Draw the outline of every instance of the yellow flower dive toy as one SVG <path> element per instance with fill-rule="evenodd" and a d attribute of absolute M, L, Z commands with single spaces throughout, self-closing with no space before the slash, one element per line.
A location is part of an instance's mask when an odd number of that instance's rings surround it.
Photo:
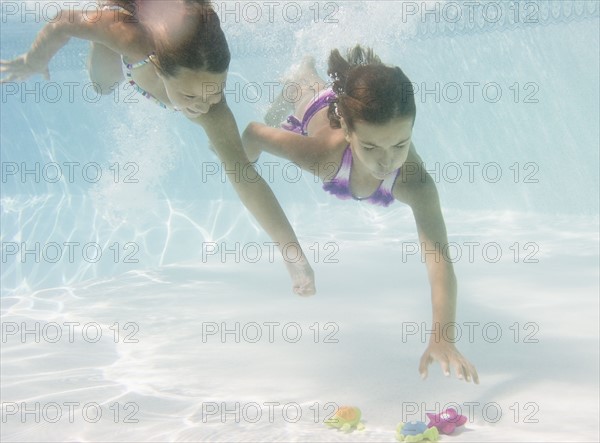
<path fill-rule="evenodd" d="M 400 423 L 397 428 L 396 437 L 398 441 L 412 443 L 426 441 L 434 442 L 438 441 L 439 433 L 436 427 L 428 428 L 426 424 L 422 422 L 411 422 L 407 423 Z"/>
<path fill-rule="evenodd" d="M 327 426 L 335 428 L 347 432 L 353 430 L 354 428 L 360 431 L 365 428 L 364 424 L 360 422 L 361 416 L 361 412 L 359 408 L 350 406 L 340 406 L 334 415 L 334 416 L 324 421 Z"/>

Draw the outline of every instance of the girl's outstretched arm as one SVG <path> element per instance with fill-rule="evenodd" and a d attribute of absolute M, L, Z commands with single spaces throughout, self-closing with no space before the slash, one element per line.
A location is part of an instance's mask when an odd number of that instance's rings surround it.
<path fill-rule="evenodd" d="M 0 72 L 3 76 L 1 82 L 6 82 L 18 80 L 24 80 L 33 75 L 39 73 L 49 80 L 48 64 L 55 54 L 73 37 L 101 43 L 118 53 L 125 54 L 133 49 L 137 49 L 134 44 L 136 29 L 122 20 L 116 11 L 104 11 L 97 16 L 79 10 L 61 11 L 59 18 L 45 25 L 37 35 L 29 51 L 13 60 L 0 60 Z"/>
<path fill-rule="evenodd" d="M 286 130 L 270 127 L 262 123 L 250 122 L 242 135 L 242 140 L 245 151 L 251 161 L 256 161 L 262 150 L 279 157 L 287 159 L 302 169 L 315 174 L 320 172 L 326 175 L 327 169 L 319 166 L 335 160 L 324 136 L 317 135 L 310 137 L 303 136 Z"/>
<path fill-rule="evenodd" d="M 314 274 L 299 244 L 295 234 L 289 222 L 271 190 L 249 161 L 243 149 L 237 125 L 231 111 L 226 103 L 222 101 L 212 107 L 208 113 L 193 120 L 204 128 L 217 154 L 222 162 L 222 166 L 244 205 L 254 216 L 262 227 L 277 245 L 283 254 L 284 250 L 290 257 L 283 257 L 293 282 L 293 291 L 300 295 L 311 295 L 315 293 Z"/>
<path fill-rule="evenodd" d="M 458 378 L 479 383 L 478 375 L 475 368 L 455 347 L 456 330 L 454 326 L 456 316 L 457 282 L 452 263 L 443 253 L 448 243 L 446 229 L 435 184 L 432 177 L 423 169 L 423 162 L 417 154 L 413 145 L 411 145 L 411 152 L 399 178 L 401 186 L 396 186 L 398 199 L 410 205 L 416 222 L 421 248 L 421 253 L 426 265 L 431 288 L 433 323 L 434 332 L 431 336 L 428 346 L 421 359 L 419 368 L 422 378 L 427 378 L 428 367 L 435 359 L 439 362 L 445 375 L 450 376 L 450 369 L 453 369 Z"/>

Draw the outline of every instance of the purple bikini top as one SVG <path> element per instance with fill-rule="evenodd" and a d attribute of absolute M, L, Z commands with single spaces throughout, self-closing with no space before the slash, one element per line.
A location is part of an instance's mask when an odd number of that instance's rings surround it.
<path fill-rule="evenodd" d="M 337 99 L 337 95 L 330 87 L 321 92 L 306 108 L 302 121 L 301 121 L 293 115 L 291 115 L 287 118 L 287 122 L 282 123 L 282 128 L 287 130 L 304 136 L 308 136 L 307 128 L 310 121 L 319 111 L 328 106 Z"/>
<path fill-rule="evenodd" d="M 350 145 L 348 145 L 345 150 L 343 155 L 341 164 L 336 176 L 332 179 L 324 182 L 323 189 L 341 199 L 351 199 L 370 202 L 369 203 L 386 207 L 395 201 L 393 194 L 393 187 L 400 170 L 399 168 L 395 174 L 391 174 L 386 177 L 372 195 L 368 197 L 360 198 L 353 195 L 350 188 L 350 176 L 353 158 Z"/>
<path fill-rule="evenodd" d="M 352 193 L 350 187 L 350 176 L 352 165 L 352 151 L 349 144 L 344 152 L 340 166 L 334 178 L 330 180 L 324 181 L 323 189 L 341 199 L 353 199 L 387 207 L 395 200 L 392 190 L 400 169 L 386 177 L 372 195 L 368 197 L 362 198 L 355 197 Z M 315 114 L 332 103 L 337 97 L 334 91 L 330 87 L 320 93 L 314 101 L 308 105 L 303 117 L 302 122 L 291 114 L 288 118 L 286 122 L 281 125 L 283 129 L 305 136 L 308 136 L 307 130 L 308 124 Z"/>

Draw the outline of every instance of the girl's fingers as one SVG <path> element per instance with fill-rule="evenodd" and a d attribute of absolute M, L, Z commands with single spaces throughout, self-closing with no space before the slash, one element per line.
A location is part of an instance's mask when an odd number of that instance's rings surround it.
<path fill-rule="evenodd" d="M 473 365 L 469 364 L 470 373 L 471 373 L 473 380 L 475 384 L 479 384 L 479 379 L 478 374 L 475 367 Z"/>
<path fill-rule="evenodd" d="M 442 368 L 443 372 L 446 377 L 449 377 L 450 375 L 450 369 L 448 360 L 446 356 L 444 355 L 443 357 L 438 359 Z"/>
<path fill-rule="evenodd" d="M 455 372 L 457 376 L 460 380 L 464 380 L 463 379 L 468 381 L 468 372 L 465 368 L 464 363 L 459 360 L 455 360 L 453 367 Z"/>
<path fill-rule="evenodd" d="M 428 368 L 429 364 L 433 361 L 428 351 L 426 351 L 421 358 L 419 366 L 419 372 L 421 376 L 422 380 L 423 379 L 427 378 L 428 374 Z"/>
<path fill-rule="evenodd" d="M 457 360 L 455 367 L 456 372 L 459 379 L 465 379 L 468 383 L 472 380 L 475 384 L 479 384 L 479 380 L 477 372 L 474 366 L 468 361 L 461 356 L 461 358 Z"/>
<path fill-rule="evenodd" d="M 476 384 L 479 384 L 479 378 L 475 367 L 456 350 L 452 348 L 448 354 L 442 350 L 434 350 L 432 355 L 432 349 L 428 348 L 421 358 L 419 366 L 419 371 L 423 379 L 427 378 L 429 364 L 435 360 L 439 363 L 444 374 L 447 377 L 451 375 L 450 368 L 454 371 L 458 379 L 467 381 L 468 382 L 472 381 Z"/>

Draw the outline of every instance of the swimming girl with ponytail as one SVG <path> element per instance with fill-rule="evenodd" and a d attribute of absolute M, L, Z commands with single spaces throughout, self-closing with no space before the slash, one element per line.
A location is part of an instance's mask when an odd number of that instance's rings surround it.
<path fill-rule="evenodd" d="M 284 259 L 293 284 L 293 291 L 300 295 L 312 295 L 315 291 L 313 272 L 301 249 L 293 230 L 270 188 L 249 163 L 242 146 L 237 125 L 223 95 L 230 59 L 230 52 L 217 15 L 207 0 L 113 0 L 102 2 L 100 12 L 96 16 L 88 11 L 62 11 L 60 18 L 44 26 L 28 52 L 13 60 L 0 62 L 0 72 L 5 76 L 0 82 L 22 80 L 39 73 L 49 78 L 48 62 L 73 37 L 92 41 L 89 65 L 91 78 L 99 92 L 108 93 L 124 79 L 123 70 L 132 88 L 161 107 L 177 110 L 185 117 L 204 128 L 211 143 L 241 200 L 281 250 L 289 252 L 293 259 Z M 148 121 L 149 128 L 161 123 Z M 234 171 L 246 171 L 241 176 Z"/>
<path fill-rule="evenodd" d="M 368 204 L 389 206 L 397 200 L 410 206 L 415 218 L 422 251 L 436 251 L 423 254 L 430 281 L 434 327 L 444 332 L 443 336 L 432 334 L 432 338 L 420 361 L 419 371 L 424 379 L 427 375 L 428 367 L 434 360 L 439 362 L 445 374 L 450 375 L 451 368 L 458 378 L 479 383 L 475 367 L 454 346 L 457 283 L 452 263 L 442 254 L 449 242 L 435 184 L 430 175 L 422 168 L 423 164 L 411 140 L 416 113 L 413 85 L 400 68 L 386 65 L 369 49 L 358 46 L 350 50 L 345 59 L 337 49 L 330 53 L 328 73 L 333 81 L 329 87 L 316 71 L 313 58 L 305 58 L 292 81 L 303 86 L 301 99 L 293 104 L 293 113 L 277 128 L 288 110 L 282 97 L 270 109 L 265 118 L 269 125 L 251 122 L 243 133 L 242 140 L 250 161 L 256 161 L 262 150 L 287 159 L 322 179 L 324 190 L 341 199 L 361 200 Z"/>

